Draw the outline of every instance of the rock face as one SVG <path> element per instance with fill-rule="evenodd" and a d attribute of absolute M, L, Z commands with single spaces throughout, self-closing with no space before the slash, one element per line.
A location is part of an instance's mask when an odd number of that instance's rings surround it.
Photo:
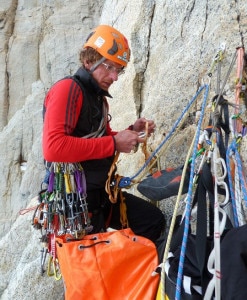
<path fill-rule="evenodd" d="M 1 166 L 0 191 L 0 298 L 4 300 L 27 299 L 63 299 L 63 284 L 39 273 L 40 256 L 39 233 L 31 227 L 32 212 L 20 215 L 21 210 L 36 205 L 36 200 L 31 201 L 39 192 L 44 173 L 41 144 L 42 130 L 42 105 L 46 90 L 57 80 L 76 71 L 79 65 L 78 53 L 89 31 L 99 23 L 113 25 L 125 34 L 129 41 L 132 53 L 131 60 L 125 74 L 115 84 L 111 89 L 110 112 L 113 118 L 112 127 L 118 129 L 127 128 L 139 115 L 156 120 L 157 127 L 155 135 L 149 140 L 151 151 L 156 148 L 171 129 L 190 99 L 194 96 L 199 86 L 205 82 L 209 82 L 208 74 L 217 50 L 224 44 L 226 49 L 221 68 L 221 86 L 224 81 L 236 48 L 245 44 L 247 39 L 247 9 L 246 0 L 198 1 L 175 0 L 171 1 L 151 0 L 122 1 L 100 0 L 89 1 L 63 0 L 46 1 L 23 0 L 2 0 L 0 11 L 0 72 L 1 76 L 0 89 L 0 162 Z M 160 158 L 162 167 L 183 163 L 192 139 L 195 123 L 188 118 L 168 150 Z M 140 151 L 135 155 L 123 156 L 119 168 L 125 176 L 133 175 L 143 163 L 143 157 Z M 224 87 L 224 95 L 229 101 L 234 102 L 236 67 L 235 63 Z M 210 100 L 217 92 L 217 68 L 212 69 Z M 194 112 L 200 111 L 201 99 L 194 106 Z M 243 138 L 242 150 L 246 149 L 246 142 Z"/>

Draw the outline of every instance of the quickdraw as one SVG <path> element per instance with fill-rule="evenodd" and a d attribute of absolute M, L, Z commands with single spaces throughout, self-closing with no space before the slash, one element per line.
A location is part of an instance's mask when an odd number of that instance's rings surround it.
<path fill-rule="evenodd" d="M 60 235 L 69 234 L 76 239 L 81 238 L 86 234 L 91 232 L 93 228 L 90 223 L 90 216 L 88 212 L 86 198 L 86 183 L 84 171 L 80 164 L 64 163 L 52 163 L 47 170 L 44 183 L 47 185 L 47 189 L 42 189 L 38 198 L 39 203 L 37 206 L 33 216 L 33 228 L 41 230 L 41 238 L 40 240 L 42 244 L 41 257 L 41 274 L 43 275 L 45 271 L 45 265 L 47 254 L 49 255 L 47 270 L 47 276 L 53 276 L 57 280 L 61 279 L 61 275 L 59 269 L 59 264 L 57 259 L 55 243 L 55 238 Z"/>

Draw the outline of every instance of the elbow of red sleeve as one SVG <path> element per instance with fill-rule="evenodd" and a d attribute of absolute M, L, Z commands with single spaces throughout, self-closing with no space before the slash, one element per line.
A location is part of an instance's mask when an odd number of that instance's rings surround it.
<path fill-rule="evenodd" d="M 113 155 L 116 151 L 116 141 L 114 136 L 112 136 L 113 142 L 114 144 L 114 148 Z"/>

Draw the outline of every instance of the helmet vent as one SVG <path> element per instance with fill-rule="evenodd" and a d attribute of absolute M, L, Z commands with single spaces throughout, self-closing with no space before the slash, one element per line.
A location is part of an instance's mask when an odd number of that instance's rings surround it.
<path fill-rule="evenodd" d="M 117 53 L 118 49 L 117 43 L 116 42 L 114 38 L 113 43 L 112 47 L 107 51 L 108 54 L 113 55 Z"/>
<path fill-rule="evenodd" d="M 88 36 L 87 35 L 86 42 L 94 35 L 95 31 L 91 32 Z"/>

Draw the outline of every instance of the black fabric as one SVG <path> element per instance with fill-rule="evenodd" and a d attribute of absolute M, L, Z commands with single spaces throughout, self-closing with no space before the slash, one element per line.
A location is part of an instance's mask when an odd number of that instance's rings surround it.
<path fill-rule="evenodd" d="M 156 173 L 152 175 L 149 175 L 140 182 L 137 187 L 138 191 L 143 195 L 149 199 L 155 201 L 159 201 L 175 195 L 177 195 L 179 188 L 182 174 L 183 170 L 183 166 L 179 166 L 178 168 L 172 169 L 166 169 Z M 188 167 L 187 173 L 186 171 L 185 179 L 182 192 L 183 194 L 188 191 L 190 172 Z"/>
<path fill-rule="evenodd" d="M 223 300 L 243 300 L 247 298 L 247 225 L 243 225 L 243 226 L 236 228 L 231 229 L 225 236 L 221 244 L 221 294 Z"/>
<path fill-rule="evenodd" d="M 129 226 L 135 234 L 143 236 L 155 242 L 160 237 L 161 233 L 165 226 L 165 218 L 162 212 L 155 206 L 149 202 L 126 192 L 123 192 L 127 208 L 127 215 Z M 87 201 L 88 203 L 89 212 L 92 212 L 96 217 L 96 212 L 100 218 L 92 220 L 92 225 L 96 227 L 97 231 L 102 225 L 102 215 L 105 223 L 111 213 L 111 218 L 109 226 L 115 229 L 122 229 L 122 225 L 120 221 L 120 202 L 118 199 L 117 203 L 113 204 L 109 201 L 107 193 L 103 190 L 96 190 L 88 193 Z"/>
<path fill-rule="evenodd" d="M 176 281 L 172 280 L 166 276 L 166 285 L 165 290 L 166 296 L 167 296 L 169 300 L 173 300 L 175 299 L 176 289 Z M 202 296 L 196 292 L 193 293 L 195 294 L 189 294 L 184 292 L 186 291 L 182 290 L 180 300 L 202 300 Z"/>
<path fill-rule="evenodd" d="M 183 272 L 183 276 L 187 276 L 191 278 L 191 294 L 187 294 L 184 290 L 183 285 L 181 292 L 181 300 L 190 299 L 196 300 L 199 299 L 203 300 L 203 296 L 196 291 L 193 287 L 195 285 L 202 287 L 203 283 L 208 283 L 211 278 L 211 274 L 204 269 L 203 276 L 202 276 L 200 268 L 200 264 L 197 258 L 197 254 L 196 235 L 189 234 L 187 242 L 186 250 L 185 255 Z M 177 276 L 181 250 L 181 246 L 179 246 L 173 254 L 174 256 L 169 259 L 170 264 L 169 273 L 168 272 L 169 278 L 166 282 L 166 292 L 170 299 L 175 299 L 175 295 Z M 208 257 L 212 249 L 213 242 L 211 238 L 208 238 L 206 245 L 206 251 Z"/>
<path fill-rule="evenodd" d="M 167 236 L 168 232 L 166 230 L 161 237 L 156 240 L 156 247 L 158 252 L 159 262 L 161 262 L 163 261 L 165 249 L 167 240 Z M 178 232 L 177 231 L 180 225 L 181 221 L 181 215 L 180 215 L 176 217 L 174 228 L 174 232 Z M 174 238 L 173 236 L 173 240 L 174 242 Z"/>
<path fill-rule="evenodd" d="M 90 74 L 84 68 L 79 68 L 75 74 L 69 78 L 74 78 L 76 83 L 80 86 L 83 94 L 83 104 L 77 124 L 72 136 L 82 137 L 98 130 L 100 123 L 102 119 L 103 111 L 103 97 L 107 96 L 111 97 L 109 93 L 101 89 Z M 87 191 L 93 191 L 99 189 L 105 186 L 105 183 L 108 177 L 108 173 L 113 161 L 113 156 L 107 158 L 90 160 L 82 162 L 81 163 L 85 173 L 87 184 Z"/>
<path fill-rule="evenodd" d="M 192 288 L 193 285 L 201 286 L 203 295 L 212 275 L 207 270 L 206 266 L 209 255 L 213 247 L 213 237 L 207 237 L 207 195 L 211 198 L 210 202 L 213 203 L 213 182 L 210 170 L 210 164 L 205 163 L 199 177 L 196 190 L 194 196 L 192 206 L 193 207 L 197 204 L 197 220 L 200 220 L 197 225 L 196 235 L 191 234 L 190 226 L 189 229 L 183 269 L 183 274 L 191 278 L 191 284 L 192 295 L 186 294 L 182 285 L 181 299 L 203 299 L 202 295 L 198 294 L 198 292 Z M 173 253 L 173 257 L 169 258 L 170 267 L 168 273 L 169 279 L 166 283 L 166 287 L 169 292 L 168 296 L 171 300 L 175 293 L 176 283 L 182 243 L 185 224 L 185 218 L 180 224 L 181 216 L 177 216 L 176 225 L 173 235 L 169 251 Z"/>
<path fill-rule="evenodd" d="M 191 277 L 191 284 L 201 286 L 204 293 L 207 286 L 211 278 L 211 274 L 207 270 L 205 267 L 207 262 L 208 257 L 213 247 L 213 237 L 208 237 L 204 246 L 204 251 L 200 255 L 200 259 L 198 256 L 198 246 L 195 235 L 189 234 L 186 247 L 185 258 L 184 262 L 183 275 Z M 170 279 L 176 283 L 181 250 L 181 244 L 173 253 L 174 257 L 170 259 L 170 264 L 169 275 Z M 197 295 L 197 293 L 194 289 L 192 293 Z"/>
<path fill-rule="evenodd" d="M 212 175 L 210 162 L 205 162 L 199 177 L 193 200 L 192 207 L 197 206 L 197 220 L 196 234 L 193 235 L 189 226 L 189 229 L 184 261 L 183 274 L 191 278 L 191 286 L 196 285 L 201 286 L 202 290 L 202 295 L 198 294 L 192 287 L 192 295 L 187 295 L 182 286 L 181 297 L 182 300 L 189 299 L 202 299 L 212 275 L 207 271 L 207 264 L 208 258 L 214 246 L 213 232 L 214 188 L 214 184 Z M 229 292 L 234 292 L 227 297 L 224 289 L 224 299 L 245 299 L 240 297 L 236 298 L 232 297 L 235 293 L 244 294 L 233 287 L 238 278 L 232 279 L 232 274 L 231 270 L 235 265 L 236 259 L 236 266 L 241 265 L 237 272 L 247 272 L 246 264 L 247 260 L 247 238 L 243 245 L 241 243 L 247 235 L 247 227 L 245 230 L 246 235 L 243 234 L 240 238 L 239 244 L 240 252 L 233 247 L 234 241 L 227 242 L 226 238 L 230 239 L 234 239 L 234 233 L 229 234 L 232 230 L 231 224 L 227 223 L 225 229 L 221 237 L 222 245 L 222 254 L 221 261 L 224 272 L 224 281 L 222 281 L 222 286 L 229 285 Z M 185 224 L 185 218 L 181 223 L 181 216 L 178 215 L 170 247 L 170 251 L 174 255 L 169 260 L 170 266 L 166 283 L 166 288 L 169 299 L 174 299 L 179 261 L 180 260 L 181 248 Z M 159 250 L 164 250 L 166 239 L 164 239 L 164 244 L 159 244 Z M 239 289 L 244 282 L 240 280 Z M 230 251 L 232 256 L 231 261 L 229 255 Z M 247 295 L 247 284 L 245 291 Z M 208 228 L 210 235 L 207 235 Z M 207 203 L 207 198 L 209 201 L 209 206 Z M 220 219 L 223 217 L 220 214 Z M 227 259 L 227 264 L 224 263 Z M 247 283 L 245 279 L 245 284 Z"/>
<path fill-rule="evenodd" d="M 155 242 L 160 236 L 165 227 L 165 219 L 164 215 L 161 210 L 151 203 L 147 201 L 126 192 L 123 193 L 126 200 L 127 210 L 127 215 L 130 226 L 137 235 L 141 235 L 146 237 Z"/>
<path fill-rule="evenodd" d="M 96 190 L 89 191 L 87 192 L 87 196 L 88 210 L 91 215 L 91 225 L 93 225 L 93 231 L 90 233 L 95 233 L 102 232 L 106 231 L 106 221 L 109 216 L 110 212 L 110 207 L 111 205 L 109 200 L 107 196 L 108 196 L 103 189 L 94 189 Z"/>
<path fill-rule="evenodd" d="M 88 71 L 80 67 L 74 75 L 69 77 L 73 79 L 80 87 L 82 91 L 83 95 L 83 104 L 77 124 L 75 129 L 71 135 L 78 137 L 82 137 L 98 130 L 100 123 L 102 119 L 103 111 L 103 97 L 107 96 L 111 97 L 109 93 L 101 89 L 93 78 Z M 87 190 L 92 191 L 97 190 L 103 188 L 108 177 L 108 173 L 113 161 L 114 156 L 112 156 L 107 158 L 90 160 L 82 162 L 81 163 L 85 173 L 87 184 Z"/>
<path fill-rule="evenodd" d="M 197 248 L 196 236 L 189 233 L 187 243 L 184 261 L 183 276 L 187 276 L 191 278 L 191 294 L 186 293 L 182 285 L 181 290 L 181 300 L 202 300 L 203 296 L 196 291 L 193 287 L 193 285 L 202 286 L 202 276 L 200 268 L 200 264 L 197 257 Z M 165 288 L 166 294 L 170 300 L 175 299 L 176 287 L 177 276 L 181 250 L 181 242 L 180 238 L 182 237 L 181 233 L 183 232 L 184 224 L 183 222 L 181 225 L 177 227 L 177 232 L 175 229 L 175 237 L 173 237 L 173 242 L 176 241 L 173 245 L 175 248 L 174 253 L 172 250 L 174 256 L 168 259 L 170 266 L 168 273 L 168 277 L 166 273 Z M 213 242 L 211 238 L 208 238 L 206 244 L 206 249 L 207 257 L 210 253 L 212 248 Z M 204 269 L 203 281 L 208 283 L 211 278 L 211 274 Z M 182 216 L 178 216 L 176 221 L 177 226 Z M 180 240 L 179 246 L 176 249 L 175 244 L 179 242 L 177 241 Z M 157 250 L 161 250 L 161 246 Z"/>
<path fill-rule="evenodd" d="M 81 164 L 84 170 L 87 184 L 87 191 L 92 191 L 106 187 L 105 186 L 105 184 L 108 178 L 108 173 L 111 167 L 113 161 L 113 157 L 108 157 L 110 158 L 91 160 L 81 162 Z"/>
<path fill-rule="evenodd" d="M 99 88 L 98 84 L 94 80 L 90 74 L 84 68 L 79 68 L 75 75 L 70 77 L 80 86 L 83 94 L 83 104 L 82 109 L 79 116 L 77 124 L 72 134 L 73 136 L 82 137 L 90 133 L 97 131 L 102 118 L 103 98 L 106 96 L 111 96 L 107 92 Z"/>

